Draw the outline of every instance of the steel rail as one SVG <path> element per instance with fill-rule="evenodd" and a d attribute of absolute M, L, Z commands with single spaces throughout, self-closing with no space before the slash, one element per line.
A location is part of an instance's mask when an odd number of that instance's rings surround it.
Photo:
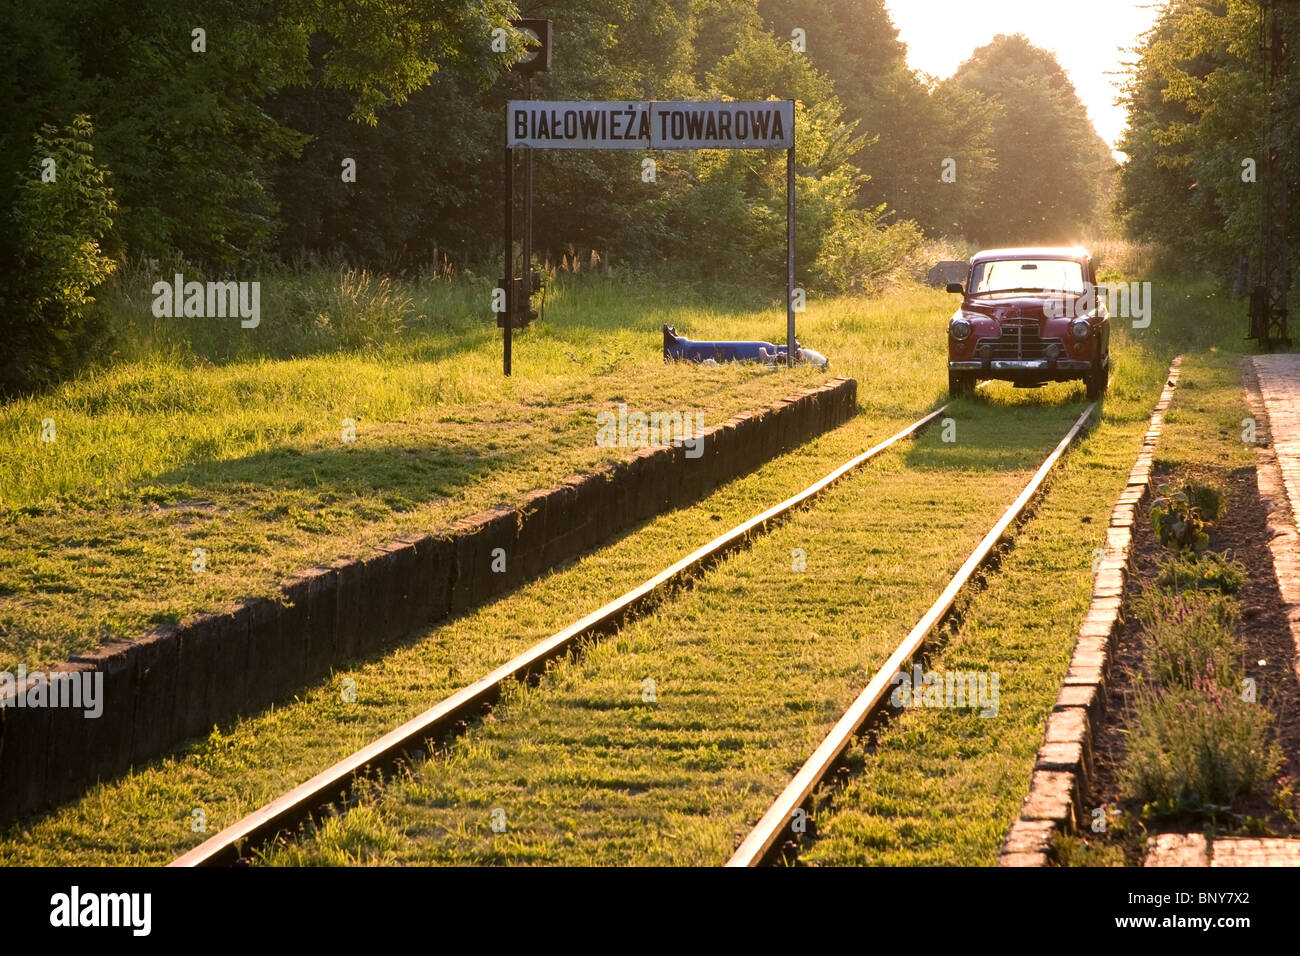
<path fill-rule="evenodd" d="M 497 701 L 503 685 L 541 672 L 547 662 L 570 651 L 583 639 L 623 625 L 667 590 L 694 577 L 726 553 L 731 552 L 868 461 L 924 428 L 951 406 L 950 401 L 846 463 L 797 494 L 730 529 L 631 590 L 537 644 L 398 727 L 224 829 L 167 865 L 177 867 L 235 865 L 253 848 L 264 845 L 347 795 L 358 775 L 391 767 L 401 758 L 448 734 L 458 725 L 480 716 Z"/>
<path fill-rule="evenodd" d="M 1006 531 L 1025 509 L 1066 449 L 1081 431 L 1096 408 L 1095 402 L 1088 406 L 1070 430 L 1043 463 L 1020 494 L 962 565 L 939 596 L 881 667 L 727 861 L 727 867 L 759 866 L 773 857 L 791 827 L 795 811 L 807 803 L 812 793 L 838 763 L 850 743 L 870 717 L 880 709 L 905 661 L 913 657 L 924 644 L 931 631 L 950 611 L 958 594 L 994 550 Z"/>

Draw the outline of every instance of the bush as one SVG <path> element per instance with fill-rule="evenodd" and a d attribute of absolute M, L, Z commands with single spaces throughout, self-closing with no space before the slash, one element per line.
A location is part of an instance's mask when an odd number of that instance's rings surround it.
<path fill-rule="evenodd" d="M 1244 565 L 1216 552 L 1208 550 L 1204 552 L 1174 552 L 1162 558 L 1157 580 L 1160 585 L 1178 592 L 1189 590 L 1211 590 L 1230 595 L 1236 595 L 1245 583 L 1246 571 Z"/>
<path fill-rule="evenodd" d="M 100 246 L 112 228 L 116 205 L 107 182 L 108 170 L 94 162 L 90 119 L 79 115 L 62 131 L 47 125 L 34 137 L 35 145 L 29 166 L 21 174 L 13 207 L 5 214 L 4 235 L 0 240 L 0 254 L 8 263 L 0 285 L 0 328 L 11 356 L 0 366 L 0 393 L 12 394 L 42 388 L 70 374 L 90 353 L 103 334 L 92 309 L 92 291 L 113 273 L 117 263 Z"/>
<path fill-rule="evenodd" d="M 1194 686 L 1164 690 L 1138 685 L 1129 722 L 1128 756 L 1122 772 L 1122 786 L 1127 794 L 1149 805 L 1158 815 L 1202 811 L 1226 805 L 1239 796 L 1264 791 L 1282 762 L 1278 745 L 1268 740 L 1272 717 L 1262 706 L 1243 701 L 1239 695 L 1227 692 L 1212 681 L 1200 681 Z"/>
<path fill-rule="evenodd" d="M 1211 480 L 1197 477 L 1190 477 L 1185 480 L 1183 490 L 1188 495 L 1190 502 L 1204 521 L 1211 524 L 1220 520 L 1226 512 L 1226 499 L 1224 491 L 1221 486 Z"/>
<path fill-rule="evenodd" d="M 922 233 L 914 222 L 906 221 L 883 227 L 863 211 L 855 210 L 838 217 L 837 222 L 826 238 L 817 267 L 824 286 L 828 291 L 874 293 L 891 283 L 903 279 L 923 240 Z"/>
<path fill-rule="evenodd" d="M 1172 549 L 1201 551 L 1209 545 L 1209 536 L 1205 530 L 1222 517 L 1226 510 L 1224 493 L 1218 486 L 1191 476 L 1177 483 L 1161 484 L 1150 512 L 1153 529 L 1161 544 Z"/>
<path fill-rule="evenodd" d="M 1176 597 L 1155 590 L 1147 590 L 1135 604 L 1135 612 L 1145 628 L 1145 663 L 1149 677 L 1165 686 L 1188 688 L 1198 681 L 1212 681 L 1230 690 L 1238 689 L 1241 673 L 1241 648 L 1235 638 L 1234 629 L 1239 617 L 1238 611 L 1231 599 L 1211 592 L 1191 592 Z"/>

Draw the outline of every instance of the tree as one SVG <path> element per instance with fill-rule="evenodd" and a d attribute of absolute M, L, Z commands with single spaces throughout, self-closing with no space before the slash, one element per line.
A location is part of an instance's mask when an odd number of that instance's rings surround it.
<path fill-rule="evenodd" d="M 1126 227 L 1132 237 L 1161 242 L 1180 259 L 1214 271 L 1225 279 L 1233 275 L 1243 257 L 1255 254 L 1259 236 L 1265 97 L 1258 48 L 1260 10 L 1258 0 L 1181 0 L 1165 8 L 1139 48 L 1139 60 L 1125 90 L 1130 125 L 1120 146 L 1129 157 L 1119 180 Z M 1299 142 L 1300 77 L 1293 75 L 1277 89 L 1278 105 L 1291 142 Z M 1293 149 L 1285 158 L 1282 173 L 1295 188 L 1300 164 Z M 1300 44 L 1300 28 L 1293 19 L 1287 21 L 1293 50 Z M 1300 204 L 1291 205 L 1291 231 L 1300 225 Z"/>
<path fill-rule="evenodd" d="M 862 145 L 851 161 L 864 171 L 855 200 L 860 208 L 874 210 L 883 205 L 889 218 L 915 221 L 932 234 L 957 234 L 962 227 L 961 213 L 973 199 L 973 183 L 992 166 L 987 140 L 992 105 L 982 96 L 951 83 L 939 83 L 908 68 L 905 48 L 882 0 L 760 0 L 759 9 L 777 37 L 788 38 L 796 28 L 803 30 L 807 57 L 834 82 L 848 122 L 856 122 Z M 948 163 L 960 173 L 953 183 L 941 178 Z"/>
<path fill-rule="evenodd" d="M 99 158 L 113 171 L 121 213 L 116 222 L 124 246 L 134 254 L 166 259 L 174 254 L 208 268 L 227 271 L 266 259 L 279 224 L 277 206 L 270 185 L 274 169 L 305 144 L 290 122 L 278 122 L 265 109 L 277 92 L 311 83 L 336 96 L 352 120 L 373 125 L 382 109 L 401 104 L 443 69 L 490 82 L 515 54 L 492 50 L 492 32 L 517 12 L 509 0 L 443 0 L 436 4 L 406 0 L 283 0 L 273 5 L 247 0 L 67 0 L 13 0 L 0 15 L 3 94 L 17 105 L 6 119 L 0 169 L 0 209 L 12 204 L 11 175 L 33 133 L 43 123 L 64 125 L 75 110 L 93 117 Z"/>
<path fill-rule="evenodd" d="M 17 197 L 4 220 L 4 250 L 12 268 L 0 283 L 0 316 L 4 317 L 5 360 L 0 366 L 0 394 L 12 394 L 41 387 L 77 368 L 97 339 L 98 332 L 91 314 L 92 290 L 112 273 L 116 265 L 100 245 L 110 231 L 116 206 L 105 168 L 95 161 L 90 120 L 83 114 L 62 130 L 45 125 L 34 137 L 27 164 L 16 187 Z"/>
<path fill-rule="evenodd" d="M 982 244 L 1009 243 L 1068 242 L 1100 229 L 1099 205 L 1108 190 L 1104 178 L 1113 175 L 1115 164 L 1105 143 L 1086 120 L 1085 111 L 1063 69 L 1050 52 L 1032 45 L 1023 35 L 1001 36 L 975 51 L 954 75 L 954 83 L 990 99 L 998 105 L 989 130 L 995 168 L 976 180 L 976 198 L 964 218 L 965 233 Z"/>

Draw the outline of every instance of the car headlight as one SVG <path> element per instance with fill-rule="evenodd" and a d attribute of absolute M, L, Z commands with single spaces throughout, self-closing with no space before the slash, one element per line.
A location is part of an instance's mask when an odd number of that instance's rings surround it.
<path fill-rule="evenodd" d="M 1076 339 L 1081 340 L 1088 338 L 1092 332 L 1091 324 L 1085 319 L 1080 318 L 1072 321 L 1069 327 L 1070 334 Z"/>
<path fill-rule="evenodd" d="M 970 337 L 972 330 L 972 324 L 969 319 L 960 316 L 955 318 L 950 322 L 949 331 L 953 339 L 957 341 L 964 341 Z"/>

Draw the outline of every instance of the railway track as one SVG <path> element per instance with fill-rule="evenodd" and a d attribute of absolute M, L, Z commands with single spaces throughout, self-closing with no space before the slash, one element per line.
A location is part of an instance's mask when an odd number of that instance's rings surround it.
<path fill-rule="evenodd" d="M 504 687 L 514 681 L 537 679 L 548 662 L 574 651 L 581 641 L 610 634 L 659 603 L 669 592 L 687 585 L 726 555 L 745 545 L 882 453 L 913 436 L 940 417 L 951 406 L 948 402 L 843 464 L 802 491 L 730 529 L 631 590 L 542 641 L 393 730 L 209 838 L 168 865 L 177 867 L 228 866 L 247 861 L 253 852 L 310 819 L 318 819 L 349 794 L 356 780 L 364 775 L 389 772 L 406 758 L 427 753 L 435 743 L 468 726 L 496 703 Z"/>
<path fill-rule="evenodd" d="M 880 668 L 727 861 L 727 867 L 752 867 L 774 862 L 793 846 L 793 824 L 814 793 L 835 769 L 854 738 L 883 710 L 897 675 L 906 662 L 922 650 L 933 631 L 948 616 L 960 591 L 990 558 L 1011 526 L 1026 512 L 1047 477 L 1092 415 L 1097 403 L 1091 403 L 1049 455 L 1018 496 L 957 571 L 943 591 Z"/>

